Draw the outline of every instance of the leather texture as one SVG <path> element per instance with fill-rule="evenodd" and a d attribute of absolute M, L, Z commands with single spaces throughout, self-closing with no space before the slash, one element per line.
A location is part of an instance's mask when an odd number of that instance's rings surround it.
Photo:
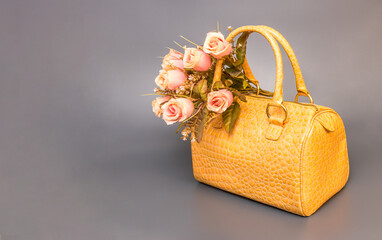
<path fill-rule="evenodd" d="M 293 102 L 284 102 L 282 96 L 282 63 L 280 50 L 268 26 L 246 26 L 235 30 L 226 38 L 231 41 L 235 35 L 245 31 L 261 33 L 270 42 L 274 51 L 276 60 L 276 86 L 273 98 L 269 98 L 255 95 L 247 98 L 247 103 L 239 102 L 242 111 L 230 136 L 221 126 L 221 118 L 217 118 L 205 128 L 201 143 L 191 142 L 194 176 L 196 180 L 227 191 L 288 211 L 303 216 L 309 216 L 336 193 L 341 190 L 346 183 L 349 175 L 349 168 L 345 129 L 342 121 L 338 114 L 332 109 L 318 105 Z M 219 81 L 219 71 L 217 67 L 213 81 Z M 297 59 L 295 57 L 290 60 L 298 65 Z M 302 77 L 296 77 L 296 82 L 303 81 Z M 283 47 L 287 52 L 290 47 Z M 287 56 L 295 56 L 291 53 Z"/>

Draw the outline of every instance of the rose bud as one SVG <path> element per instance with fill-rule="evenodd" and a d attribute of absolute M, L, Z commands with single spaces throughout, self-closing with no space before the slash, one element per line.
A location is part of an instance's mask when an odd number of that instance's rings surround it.
<path fill-rule="evenodd" d="M 194 110 L 194 106 L 192 101 L 188 99 L 184 98 L 176 98 L 178 99 L 173 98 L 166 103 L 162 106 L 163 118 L 167 125 L 170 125 L 176 122 L 180 122 L 190 117 Z"/>
<path fill-rule="evenodd" d="M 166 102 L 171 98 L 167 96 L 163 97 L 157 97 L 152 103 L 152 109 L 153 111 L 157 117 L 161 117 L 162 116 L 162 112 L 161 105 Z"/>
<path fill-rule="evenodd" d="M 155 82 L 157 85 L 163 89 L 174 90 L 179 87 L 184 83 L 186 79 L 186 75 L 183 71 L 179 70 L 171 70 L 167 71 L 161 70 L 158 76 L 156 77 Z"/>
<path fill-rule="evenodd" d="M 227 42 L 221 32 L 209 32 L 205 40 L 203 47 L 203 49 L 205 52 L 210 54 L 217 59 L 221 59 L 221 58 L 230 54 L 232 50 L 232 45 L 228 42 Z"/>
<path fill-rule="evenodd" d="M 207 109 L 214 112 L 219 113 L 226 111 L 226 110 L 233 102 L 233 97 L 232 93 L 229 90 L 225 89 L 220 89 L 222 90 L 214 91 L 210 92 L 207 96 Z"/>
<path fill-rule="evenodd" d="M 170 70 L 174 70 L 178 69 L 183 70 L 183 54 L 179 52 L 172 49 L 170 49 L 170 51 L 164 58 L 162 64 L 162 68 L 167 71 Z"/>
<path fill-rule="evenodd" d="M 193 48 L 187 48 L 186 47 L 184 56 L 183 61 L 184 68 L 195 69 L 193 70 L 200 71 L 207 71 L 211 66 L 211 57 L 206 53 L 199 49 Z"/>

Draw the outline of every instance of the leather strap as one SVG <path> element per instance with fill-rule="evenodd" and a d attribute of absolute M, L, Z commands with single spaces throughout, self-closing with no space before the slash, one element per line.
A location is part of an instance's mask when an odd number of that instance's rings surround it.
<path fill-rule="evenodd" d="M 281 105 L 283 101 L 283 91 L 282 87 L 283 77 L 283 66 L 281 52 L 278 44 L 272 36 L 264 27 L 260 26 L 244 26 L 236 29 L 229 34 L 226 40 L 230 43 L 234 37 L 241 33 L 246 32 L 251 32 L 249 33 L 256 32 L 262 34 L 268 41 L 271 45 L 274 52 L 276 63 L 276 74 L 275 89 L 273 97 L 273 101 L 274 105 Z M 219 59 L 216 63 L 216 66 L 214 76 L 213 83 L 220 81 L 221 78 L 223 59 Z"/>
<path fill-rule="evenodd" d="M 256 85 L 259 86 L 259 82 L 258 81 L 253 74 L 251 69 L 250 68 L 249 64 L 248 63 L 247 58 L 246 56 L 242 65 L 243 69 L 243 70 L 247 78 Z"/>
<path fill-rule="evenodd" d="M 307 89 L 305 83 L 303 79 L 302 73 L 296 57 L 293 50 L 290 45 L 287 41 L 279 32 L 274 29 L 270 27 L 261 25 L 260 27 L 262 27 L 266 30 L 282 45 L 290 60 L 293 68 L 296 80 L 296 84 L 297 90 L 300 95 L 304 95 L 309 97 L 311 99 L 310 94 Z M 248 79 L 257 84 L 258 84 L 258 81 L 254 76 L 247 61 L 247 59 L 246 58 L 243 64 L 243 69 Z"/>
<path fill-rule="evenodd" d="M 276 74 L 275 89 L 273 97 L 273 105 L 277 106 L 282 104 L 283 100 L 283 68 L 281 52 L 277 42 L 273 37 L 270 32 L 269 27 L 258 25 L 260 26 L 246 26 L 240 27 L 231 32 L 226 39 L 228 42 L 232 42 L 233 38 L 239 34 L 245 32 L 256 32 L 262 34 L 268 41 L 271 45 L 275 55 L 276 65 Z M 214 76 L 214 82 L 220 81 L 221 77 L 223 59 L 217 60 Z M 299 74 L 298 81 L 299 86 L 305 86 L 305 84 L 301 74 Z M 293 61 L 297 67 L 298 65 L 297 61 Z"/>

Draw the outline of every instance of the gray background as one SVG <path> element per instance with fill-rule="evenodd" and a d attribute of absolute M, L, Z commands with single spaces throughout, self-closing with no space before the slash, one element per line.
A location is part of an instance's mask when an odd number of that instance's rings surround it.
<path fill-rule="evenodd" d="M 382 115 L 381 98 L 382 81 L 380 73 L 382 68 L 382 1 L 327 0 L 315 1 L 188 1 L 65 0 L 0 0 L 0 232 L 3 240 L 124 239 L 382 239 L 381 146 Z M 290 42 L 300 62 L 307 85 L 316 103 L 334 108 L 342 117 L 346 127 L 351 170 L 351 175 L 347 187 L 329 201 L 312 217 L 304 218 L 200 184 L 193 179 L 190 146 L 174 134 L 176 126 L 167 127 L 163 121 L 155 117 L 151 110 L 152 97 L 141 97 L 145 93 L 151 93 L 161 61 L 157 56 L 164 56 L 167 51 L 166 46 L 175 47 L 173 40 L 186 44 L 177 35 L 181 34 L 201 44 L 207 32 L 215 29 L 218 19 L 224 34 L 227 26 L 257 25 L 264 24 L 279 30 Z M 272 50 L 262 37 L 253 35 L 249 42 L 248 59 L 263 88 L 273 91 L 275 67 Z M 295 91 L 291 68 L 285 57 L 285 98 L 292 101 Z"/>

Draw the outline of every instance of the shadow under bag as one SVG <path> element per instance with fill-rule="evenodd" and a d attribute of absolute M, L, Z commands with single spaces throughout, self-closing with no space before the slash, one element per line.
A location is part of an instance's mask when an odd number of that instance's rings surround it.
<path fill-rule="evenodd" d="M 246 103 L 240 101 L 241 113 L 232 132 L 229 136 L 223 128 L 216 127 L 215 120 L 205 128 L 201 143 L 192 142 L 192 155 L 194 176 L 196 180 L 221 189 L 303 216 L 310 216 L 323 204 L 335 194 L 343 188 L 347 181 L 349 173 L 349 166 L 345 131 L 343 123 L 339 115 L 330 108 L 313 104 L 313 100 L 306 88 L 297 60 L 291 47 L 282 35 L 272 28 L 265 26 L 243 26 L 231 32 L 227 38 L 227 42 L 232 42 L 233 38 L 240 33 L 255 32 L 262 34 L 269 42 L 273 49 L 276 61 L 276 77 L 274 94 L 272 98 L 255 95 L 248 97 Z M 294 102 L 283 101 L 283 66 L 281 53 L 276 39 L 282 45 L 291 61 L 296 78 L 297 94 Z M 218 60 L 214 76 L 214 83 L 220 81 L 222 64 L 223 60 Z M 245 60 L 243 68 L 248 79 L 258 84 Z M 297 103 L 300 95 L 309 97 L 310 103 Z"/>

